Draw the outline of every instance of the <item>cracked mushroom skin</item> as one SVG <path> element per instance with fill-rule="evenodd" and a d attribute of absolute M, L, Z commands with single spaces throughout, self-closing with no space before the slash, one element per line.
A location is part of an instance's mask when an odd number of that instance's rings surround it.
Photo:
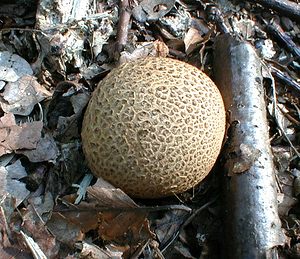
<path fill-rule="evenodd" d="M 223 102 L 220 92 L 211 79 L 198 69 L 186 63 L 169 58 L 153 58 L 149 57 L 126 63 L 112 70 L 99 84 L 92 96 L 84 116 L 82 131 L 82 140 L 83 150 L 89 167 L 95 176 L 101 177 L 131 196 L 141 198 L 158 198 L 183 192 L 193 187 L 207 176 L 214 164 L 220 151 L 225 130 L 225 111 Z"/>

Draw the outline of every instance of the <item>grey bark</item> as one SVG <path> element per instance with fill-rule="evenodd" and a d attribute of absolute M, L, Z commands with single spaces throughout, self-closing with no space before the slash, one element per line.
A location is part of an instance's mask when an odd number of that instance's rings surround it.
<path fill-rule="evenodd" d="M 277 196 L 274 169 L 269 139 L 262 71 L 263 65 L 250 44 L 236 39 L 228 35 L 222 35 L 216 39 L 214 64 L 215 74 L 215 81 L 222 94 L 227 112 L 229 125 L 228 136 L 223 152 L 225 156 L 224 170 L 226 174 L 224 183 L 225 211 L 225 258 L 269 258 L 275 246 L 282 245 L 284 241 L 277 209 Z"/>
<path fill-rule="evenodd" d="M 281 15 L 295 19 L 296 21 L 300 21 L 300 6 L 299 4 L 292 1 L 284 0 L 255 0 L 255 1 L 263 6 L 267 7 L 279 12 Z M 253 1 L 248 1 L 251 2 Z"/>

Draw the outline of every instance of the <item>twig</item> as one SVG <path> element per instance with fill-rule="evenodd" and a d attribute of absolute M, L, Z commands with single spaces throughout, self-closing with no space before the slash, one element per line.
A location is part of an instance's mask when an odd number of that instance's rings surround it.
<path fill-rule="evenodd" d="M 219 10 L 216 6 L 212 6 L 207 9 L 208 16 L 211 21 L 216 23 L 217 26 L 221 33 L 229 33 L 229 29 L 225 23 L 225 21 L 223 17 L 223 15 L 220 9 Z"/>
<path fill-rule="evenodd" d="M 272 9 L 280 13 L 281 13 L 281 15 L 293 18 L 298 21 L 300 21 L 300 5 L 294 2 L 285 0 L 254 0 L 254 2 L 256 2 L 260 4 L 265 7 Z M 249 1 L 250 3 L 253 1 Z"/>
<path fill-rule="evenodd" d="M 117 34 L 115 46 L 115 49 L 117 53 L 120 53 L 123 49 L 126 44 L 128 35 L 128 31 L 129 23 L 131 17 L 131 13 L 129 4 L 129 0 L 120 0 L 119 9 L 120 14 L 119 17 L 119 21 L 117 30 Z"/>
<path fill-rule="evenodd" d="M 161 252 L 164 253 L 169 246 L 175 241 L 181 232 L 187 225 L 191 223 L 194 218 L 198 215 L 205 209 L 215 202 L 216 201 L 218 197 L 215 197 L 210 201 L 205 204 L 193 212 L 191 216 L 189 216 L 185 222 L 181 225 L 179 229 L 174 235 L 171 239 L 163 249 L 161 249 Z"/>
<path fill-rule="evenodd" d="M 47 259 L 47 257 L 41 249 L 38 243 L 35 242 L 32 237 L 29 236 L 21 230 L 20 232 L 22 236 L 23 237 L 25 242 L 31 251 L 32 254 L 35 259 Z"/>
<path fill-rule="evenodd" d="M 287 141 L 294 152 L 296 156 L 296 157 L 300 158 L 300 154 L 296 148 L 285 133 L 279 119 L 278 118 L 278 113 L 277 106 L 278 108 L 277 101 L 275 86 L 273 83 L 272 91 L 273 103 L 272 108 L 272 112 L 276 123 L 280 133 L 282 134 L 286 141 Z M 277 69 L 273 67 L 271 69 L 272 75 L 273 73 L 273 69 Z M 283 74 L 280 70 L 277 71 L 281 72 Z"/>
<path fill-rule="evenodd" d="M 183 60 L 186 56 L 186 54 L 181 51 L 174 49 L 169 48 L 169 54 L 176 57 L 177 58 Z"/>
<path fill-rule="evenodd" d="M 65 205 L 72 207 L 70 208 L 63 209 L 61 208 L 52 210 L 55 212 L 68 212 L 79 211 L 83 212 L 84 211 L 88 211 L 93 212 L 93 211 L 97 212 L 112 211 L 119 212 L 117 211 L 124 212 L 135 212 L 133 211 L 140 212 L 144 212 L 148 213 L 151 212 L 164 211 L 177 210 L 181 210 L 185 211 L 189 213 L 193 210 L 190 208 L 184 205 L 166 205 L 162 206 L 146 207 L 117 207 L 119 208 L 113 207 L 97 207 L 97 205 L 94 209 L 90 208 L 83 208 L 70 203 L 64 200 L 62 200 Z"/>
<path fill-rule="evenodd" d="M 267 25 L 267 29 L 270 34 L 280 43 L 284 46 L 283 47 L 294 55 L 296 59 L 299 59 L 300 57 L 300 49 L 293 41 L 283 30 L 279 24 L 274 21 L 273 22 Z"/>
<path fill-rule="evenodd" d="M 281 71 L 275 67 L 272 66 L 271 68 L 271 72 L 274 77 L 285 84 L 289 86 L 294 88 L 295 90 L 300 91 L 300 84 L 285 73 Z"/>
<path fill-rule="evenodd" d="M 187 225 L 191 223 L 193 219 L 205 209 L 215 202 L 218 198 L 218 196 L 215 197 L 211 200 L 199 208 L 195 210 L 191 216 L 189 217 L 181 227 L 181 230 L 184 229 Z"/>

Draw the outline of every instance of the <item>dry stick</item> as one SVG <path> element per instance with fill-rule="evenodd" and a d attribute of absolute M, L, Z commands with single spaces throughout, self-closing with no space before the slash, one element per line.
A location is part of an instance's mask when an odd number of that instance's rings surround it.
<path fill-rule="evenodd" d="M 119 21 L 117 30 L 117 34 L 116 41 L 115 50 L 119 53 L 121 52 L 126 44 L 128 35 L 128 30 L 131 13 L 129 5 L 129 0 L 120 0 L 119 9 L 120 14 L 119 17 Z"/>
<path fill-rule="evenodd" d="M 54 212 L 75 212 L 73 211 L 82 212 L 86 211 L 95 212 L 106 212 L 104 211 L 113 212 L 146 212 L 146 213 L 162 211 L 181 210 L 191 214 L 192 210 L 192 209 L 184 205 L 166 205 L 150 207 L 110 207 L 104 206 L 106 207 L 99 206 L 95 206 L 95 208 L 84 208 L 74 204 L 68 202 L 68 201 L 61 199 L 65 205 L 69 206 L 70 207 L 66 208 L 53 209 Z"/>
<path fill-rule="evenodd" d="M 216 201 L 218 197 L 214 197 L 214 198 L 199 208 L 194 211 L 186 220 L 180 227 L 179 230 L 178 230 L 167 244 L 168 245 L 165 245 L 161 252 L 164 253 L 173 243 L 184 229 L 184 228 L 192 222 L 197 215 L 198 215 L 212 204 Z"/>
<path fill-rule="evenodd" d="M 277 209 L 277 198 L 275 177 L 270 145 L 263 84 L 262 64 L 251 45 L 243 41 L 239 41 L 228 35 L 222 35 L 216 39 L 214 67 L 215 71 L 215 80 L 221 91 L 228 114 L 228 120 L 231 130 L 223 152 L 225 161 L 224 170 L 226 174 L 224 178 L 225 220 L 225 245 L 224 250 L 225 258 L 266 258 L 275 246 L 282 245 L 284 241 Z"/>
<path fill-rule="evenodd" d="M 276 40 L 277 41 L 282 44 L 285 49 L 286 49 L 294 55 L 296 59 L 300 59 L 300 48 L 294 42 L 291 37 L 286 34 L 281 27 L 277 22 L 274 21 L 266 26 L 268 31 Z"/>
<path fill-rule="evenodd" d="M 281 82 L 287 85 L 300 92 L 300 84 L 289 76 L 287 73 L 285 73 L 273 66 L 271 68 L 271 72 L 273 76 Z"/>
<path fill-rule="evenodd" d="M 208 19 L 216 24 L 220 32 L 225 33 L 229 33 L 229 29 L 225 22 L 223 15 L 220 9 L 215 6 L 209 6 L 206 10 L 207 16 L 208 14 Z"/>
<path fill-rule="evenodd" d="M 256 2 L 266 7 L 274 10 L 280 13 L 284 16 L 293 18 L 298 21 L 300 21 L 300 5 L 294 2 L 285 0 L 254 0 L 254 2 Z M 251 2 L 253 1 L 248 1 Z"/>

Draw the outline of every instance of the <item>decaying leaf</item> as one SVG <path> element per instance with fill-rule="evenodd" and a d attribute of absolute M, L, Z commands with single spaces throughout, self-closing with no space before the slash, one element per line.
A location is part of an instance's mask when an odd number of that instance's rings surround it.
<path fill-rule="evenodd" d="M 295 198 L 291 196 L 289 196 L 283 193 L 279 193 L 277 194 L 278 204 L 278 211 L 279 215 L 283 217 L 288 215 L 290 209 L 298 203 L 298 200 Z"/>
<path fill-rule="evenodd" d="M 155 221 L 155 232 L 159 241 L 162 245 L 166 244 L 169 241 L 173 239 L 176 234 L 179 230 L 182 224 L 186 218 L 187 212 L 178 210 L 173 210 L 166 213 L 165 213 L 164 217 Z"/>
<path fill-rule="evenodd" d="M 172 34 L 170 35 L 172 35 L 177 38 L 183 38 L 183 37 L 187 31 L 191 26 L 191 16 L 187 11 L 186 9 L 179 7 L 177 11 L 171 15 L 165 16 L 158 21 Z"/>
<path fill-rule="evenodd" d="M 290 171 L 292 171 L 292 175 L 296 178 L 294 178 L 293 187 L 293 194 L 297 197 L 299 197 L 300 191 L 300 170 L 299 170 L 295 168 Z"/>
<path fill-rule="evenodd" d="M 4 167 L 9 164 L 12 159 L 13 159 L 14 155 L 15 154 L 7 154 L 5 155 L 4 155 L 0 157 L 0 166 L 4 166 Z"/>
<path fill-rule="evenodd" d="M 190 28 L 186 34 L 184 38 L 185 50 L 187 55 L 191 53 L 194 50 L 198 43 L 200 43 L 203 39 L 201 35 L 198 30 L 194 28 Z"/>
<path fill-rule="evenodd" d="M 74 114 L 68 117 L 60 116 L 58 118 L 57 124 L 57 128 L 55 134 L 55 135 L 58 140 L 62 140 L 65 142 L 75 138 L 79 138 L 79 119 L 82 114 L 82 112 L 91 97 L 88 94 L 84 93 L 78 93 L 78 94 L 71 96 L 70 101 L 72 105 L 74 112 Z"/>
<path fill-rule="evenodd" d="M 282 146 L 276 145 L 278 146 L 272 146 L 272 150 L 274 157 L 274 158 L 279 174 L 283 174 L 284 175 L 289 168 L 290 161 L 292 160 L 292 153 L 289 147 Z"/>
<path fill-rule="evenodd" d="M 246 144 L 241 144 L 239 148 L 240 148 L 237 152 L 237 158 L 235 158 L 232 165 L 232 170 L 230 171 L 234 174 L 238 173 L 236 174 L 242 173 L 250 169 L 254 162 L 258 159 L 261 154 L 261 151 L 250 146 Z"/>
<path fill-rule="evenodd" d="M 53 162 L 57 159 L 59 152 L 57 145 L 52 136 L 48 134 L 47 134 L 39 140 L 35 149 L 31 150 L 24 150 L 16 151 L 16 153 L 20 153 L 25 155 L 31 162 L 39 162 L 46 161 Z"/>
<path fill-rule="evenodd" d="M 246 39 L 252 38 L 254 34 L 255 30 L 254 21 L 250 19 L 247 18 L 243 19 L 239 19 L 236 18 L 232 19 L 232 21 L 233 26 L 232 27 L 235 32 L 241 35 Z"/>
<path fill-rule="evenodd" d="M 1 51 L 0 54 L 0 80 L 6 81 L 9 82 L 14 82 L 18 80 L 21 77 L 25 75 L 31 75 L 34 73 L 33 72 L 28 62 L 24 59 L 18 55 L 10 53 L 11 52 L 5 51 Z"/>
<path fill-rule="evenodd" d="M 181 258 L 191 259 L 195 259 L 197 258 L 192 255 L 190 250 L 185 246 L 184 245 L 184 244 L 180 242 L 176 242 L 176 244 L 174 246 L 174 252 L 177 256 Z"/>
<path fill-rule="evenodd" d="M 41 136 L 41 132 L 43 127 L 43 123 L 41 121 L 37 121 L 25 123 L 20 125 L 16 125 L 15 118 L 12 113 L 8 113 L 0 118 L 0 139 L 1 143 L 0 148 L 0 156 L 7 154 L 19 149 L 32 149 L 36 148 L 38 142 Z"/>
<path fill-rule="evenodd" d="M 105 64 L 100 66 L 100 65 L 94 63 L 87 67 L 81 67 L 80 70 L 82 75 L 86 80 L 90 80 L 95 77 L 104 72 L 104 71 L 108 71 L 111 70 L 111 66 Z"/>
<path fill-rule="evenodd" d="M 262 40 L 257 44 L 257 48 L 261 56 L 266 59 L 271 59 L 276 53 L 276 51 L 274 49 L 273 42 L 269 39 L 265 39 L 267 40 Z"/>
<path fill-rule="evenodd" d="M 104 18 L 98 23 L 100 23 L 98 28 L 97 30 L 93 32 L 92 37 L 93 38 L 92 45 L 93 43 L 92 47 L 94 55 L 96 58 L 102 51 L 104 43 L 105 45 L 108 41 L 110 36 L 113 32 L 113 24 L 110 19 L 106 18 Z"/>
<path fill-rule="evenodd" d="M 136 248 L 141 241 L 153 238 L 153 234 L 149 228 L 149 223 L 147 219 L 147 212 L 139 209 L 139 207 L 123 192 L 119 189 L 115 188 L 104 180 L 100 179 L 94 185 L 87 188 L 88 197 L 86 202 L 82 202 L 76 206 L 68 202 L 68 208 L 57 206 L 50 221 L 54 222 L 58 221 L 61 225 L 65 220 L 64 227 L 68 226 L 68 231 L 75 233 L 79 233 L 78 230 L 85 234 L 91 230 L 97 230 L 99 237 L 103 240 L 113 242 L 122 245 L 129 245 L 131 250 Z M 60 233 L 54 230 L 59 240 L 62 240 L 61 235 L 66 233 Z M 72 241 L 78 241 L 78 234 L 74 236 Z M 72 196 L 66 197 L 64 198 L 71 201 L 73 200 Z M 58 228 L 51 223 L 51 231 L 53 231 L 53 227 Z M 73 227 L 74 231 L 70 231 Z M 71 240 L 64 240 L 69 242 Z"/>
<path fill-rule="evenodd" d="M 99 259 L 97 258 L 106 259 L 110 259 L 112 258 L 117 259 L 121 259 L 123 254 L 122 252 L 117 252 L 111 251 L 107 249 L 105 250 L 93 244 L 90 244 L 84 241 L 81 243 L 76 244 L 76 245 L 81 251 L 81 256 L 85 256 L 91 259 Z"/>
<path fill-rule="evenodd" d="M 155 41 L 153 42 L 146 42 L 142 43 L 138 46 L 135 49 L 132 53 L 130 53 L 126 51 L 121 52 L 121 57 L 120 55 L 119 62 L 120 64 L 135 60 L 140 58 L 144 58 L 148 56 L 153 56 L 166 57 L 169 51 L 169 50 L 166 44 L 160 41 Z"/>
<path fill-rule="evenodd" d="M 80 230 L 80 225 L 77 225 L 69 219 L 65 217 L 66 216 L 62 213 L 58 213 L 54 212 L 52 215 L 51 219 L 47 222 L 47 226 L 48 228 L 55 237 L 58 240 L 63 243 L 68 245 L 69 246 L 74 246 L 76 242 L 81 241 L 82 241 L 84 237 L 84 233 Z"/>
<path fill-rule="evenodd" d="M 46 259 L 47 259 L 47 257 L 43 251 L 41 249 L 39 245 L 35 242 L 33 238 L 25 233 L 21 230 L 20 233 L 22 235 L 23 239 L 23 241 L 27 246 L 28 247 L 35 258 Z"/>
<path fill-rule="evenodd" d="M 10 197 L 3 197 L 2 195 L 0 203 L 0 229 L 1 233 L 0 240 L 0 258 L 14 258 L 31 259 L 32 257 L 30 253 L 26 249 L 22 243 L 18 243 L 15 239 L 16 232 L 12 231 L 11 226 L 17 225 L 18 220 L 14 216 L 14 211 L 16 206 L 14 198 Z"/>
<path fill-rule="evenodd" d="M 45 225 L 45 221 L 41 219 L 43 219 L 43 214 L 46 213 L 48 214 L 53 206 L 53 201 L 51 198 L 51 194 L 47 193 L 44 200 L 43 197 L 32 198 L 30 206 L 29 204 L 25 210 L 25 208 L 21 211 L 22 215 L 22 231 L 27 233 L 25 234 L 30 234 L 31 240 L 27 238 L 27 237 L 23 235 L 25 241 L 30 243 L 33 247 L 37 246 L 39 251 L 47 257 L 44 258 L 54 258 L 57 256 L 59 249 L 59 245 L 57 241 L 54 236 L 50 233 Z M 43 203 L 45 200 L 46 204 Z"/>
<path fill-rule="evenodd" d="M 22 165 L 20 160 L 18 160 L 13 164 L 5 167 L 1 166 L 0 169 L 0 180 L 1 184 L 0 187 L 0 194 L 3 198 L 4 197 L 8 195 L 16 199 L 16 206 L 17 206 L 31 193 L 26 189 L 26 185 L 22 182 L 18 181 L 22 178 L 27 176 L 27 173 L 25 169 Z"/>
<path fill-rule="evenodd" d="M 81 113 L 86 106 L 88 102 L 90 99 L 90 94 L 89 94 L 85 92 L 83 93 L 79 93 L 75 95 L 71 96 L 70 100 L 72 104 L 74 111 L 75 114 Z"/>
<path fill-rule="evenodd" d="M 140 22 L 151 21 L 155 21 L 167 14 L 172 8 L 174 6 L 175 2 L 174 0 L 143 0 L 133 10 L 133 14 L 134 18 L 138 20 Z"/>
<path fill-rule="evenodd" d="M 53 135 L 55 139 L 60 141 L 66 143 L 75 138 L 79 138 L 79 121 L 81 117 L 83 110 L 88 102 L 90 98 L 90 94 L 83 90 L 76 89 L 81 87 L 83 87 L 79 84 L 67 82 L 61 82 L 57 87 L 53 95 L 53 97 L 49 105 L 48 114 L 47 112 L 48 127 L 54 130 Z"/>
<path fill-rule="evenodd" d="M 40 44 L 42 48 L 43 55 L 46 56 L 49 63 L 49 70 L 55 70 L 61 74 L 65 74 L 66 69 L 65 64 L 69 63 L 78 68 L 85 66 L 86 62 L 83 53 L 85 49 L 85 43 L 90 42 L 95 54 L 101 52 L 102 47 L 114 31 L 114 18 L 117 14 L 117 11 L 113 10 L 105 12 L 98 12 L 97 7 L 99 3 L 92 6 L 88 0 L 64 2 L 60 0 L 56 1 L 51 0 L 45 3 L 40 2 L 37 9 L 36 22 L 36 28 L 43 30 L 45 29 L 52 28 L 51 33 L 48 29 L 48 34 L 44 34 L 38 38 Z M 60 28 L 62 25 L 72 29 L 64 31 L 64 34 L 58 29 L 53 28 Z"/>
<path fill-rule="evenodd" d="M 37 81 L 35 77 L 28 75 L 20 77 L 16 82 L 9 83 L 5 86 L 3 94 L 2 92 L 3 101 L 0 102 L 2 108 L 4 112 L 9 113 L 13 113 L 18 115 L 27 116 L 31 113 L 35 105 L 43 100 L 47 97 L 51 97 L 51 93 L 41 86 Z"/>

